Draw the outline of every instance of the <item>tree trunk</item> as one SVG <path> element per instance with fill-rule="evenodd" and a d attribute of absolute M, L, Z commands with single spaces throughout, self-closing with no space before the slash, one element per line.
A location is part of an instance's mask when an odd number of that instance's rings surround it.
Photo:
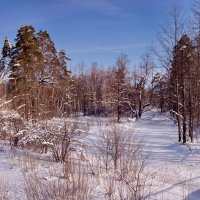
<path fill-rule="evenodd" d="M 187 143 L 186 142 L 186 128 L 187 130 L 186 123 L 186 113 L 185 108 L 186 110 L 185 99 L 185 84 L 183 83 L 182 95 L 183 101 L 182 106 L 183 104 L 182 118 L 183 116 L 182 122 L 183 120 L 182 124 L 183 132 L 183 144 Z"/>

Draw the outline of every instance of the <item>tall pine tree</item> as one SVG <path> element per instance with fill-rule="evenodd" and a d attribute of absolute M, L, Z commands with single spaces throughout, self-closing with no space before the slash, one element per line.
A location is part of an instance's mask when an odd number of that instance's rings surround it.
<path fill-rule="evenodd" d="M 38 113 L 37 108 L 38 107 L 37 103 L 37 99 L 38 81 L 40 77 L 43 72 L 43 57 L 39 49 L 39 42 L 36 36 L 34 28 L 31 26 L 22 26 L 18 31 L 16 40 L 16 44 L 13 50 L 11 61 L 10 65 L 11 65 L 12 72 L 10 84 L 10 91 L 15 97 L 15 103 L 14 108 L 18 110 L 22 114 L 26 120 L 35 119 Z"/>
<path fill-rule="evenodd" d="M 49 34 L 45 31 L 40 31 L 37 35 L 37 37 L 39 41 L 39 50 L 43 56 L 45 62 L 44 65 L 43 77 L 41 78 L 41 82 L 42 84 L 40 90 L 42 90 L 43 97 L 42 101 L 45 106 L 44 110 L 49 113 L 49 116 L 62 115 L 63 112 L 65 112 L 67 103 L 66 104 L 67 92 L 69 92 L 70 81 L 71 77 L 70 72 L 67 67 L 67 61 L 70 60 L 66 55 L 64 51 L 59 51 L 61 52 L 57 53 L 55 46 Z M 45 97 L 48 96 L 48 99 Z"/>
<path fill-rule="evenodd" d="M 187 140 L 187 132 L 189 132 L 189 136 L 192 142 L 193 138 L 194 113 L 194 91 L 192 87 L 194 83 L 194 55 L 195 55 L 194 48 L 192 42 L 189 37 L 185 33 L 182 37 L 177 44 L 174 50 L 174 55 L 172 63 L 172 66 L 170 74 L 170 85 L 171 91 L 170 89 L 172 99 L 171 100 L 171 108 L 174 115 L 177 120 L 179 128 L 179 142 L 182 140 L 184 144 Z"/>

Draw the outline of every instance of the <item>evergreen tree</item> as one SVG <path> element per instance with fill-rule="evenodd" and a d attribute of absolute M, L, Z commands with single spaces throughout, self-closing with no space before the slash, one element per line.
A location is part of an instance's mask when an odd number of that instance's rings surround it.
<path fill-rule="evenodd" d="M 193 131 L 194 109 L 194 99 L 193 97 L 194 91 L 192 87 L 194 83 L 194 57 L 195 53 L 194 52 L 194 48 L 192 42 L 189 37 L 185 33 L 182 37 L 177 44 L 174 50 L 174 55 L 172 63 L 172 66 L 170 74 L 170 85 L 171 91 L 170 89 L 172 99 L 171 100 L 171 108 L 174 116 L 180 124 L 182 133 L 179 131 L 179 143 L 182 139 L 185 144 L 187 139 L 186 136 L 187 129 L 188 127 L 189 136 L 193 141 Z"/>
<path fill-rule="evenodd" d="M 20 113 L 23 113 L 24 118 L 27 120 L 31 119 L 36 118 L 36 110 L 37 106 L 36 105 L 37 95 L 38 81 L 40 77 L 43 72 L 43 57 L 39 49 L 39 43 L 35 33 L 34 27 L 30 26 L 22 26 L 18 31 L 17 37 L 15 40 L 16 44 L 13 50 L 11 61 L 11 66 L 12 72 L 10 84 L 11 85 L 10 90 L 15 97 L 16 95 L 16 102 L 14 107 L 19 110 Z"/>
<path fill-rule="evenodd" d="M 72 105 L 72 97 L 73 81 L 71 76 L 71 72 L 68 68 L 67 62 L 71 60 L 72 59 L 68 58 L 64 50 L 62 50 L 58 53 L 59 65 L 57 69 L 58 70 L 57 75 L 58 82 L 60 90 L 60 96 L 59 101 L 61 112 L 65 112 L 71 113 L 70 108 Z"/>
<path fill-rule="evenodd" d="M 2 50 L 2 57 L 10 57 L 11 55 L 11 51 L 12 53 L 13 46 L 10 42 L 8 38 L 6 37 L 4 41 L 4 44 Z"/>
<path fill-rule="evenodd" d="M 71 60 L 72 59 L 68 58 L 64 50 L 61 50 L 58 54 L 59 64 L 59 68 L 58 66 L 59 72 L 56 73 L 60 76 L 58 77 L 61 81 L 62 79 L 66 81 L 66 84 L 69 80 L 70 82 L 71 76 L 71 71 L 68 69 L 67 62 Z"/>
<path fill-rule="evenodd" d="M 51 117 L 56 115 L 57 106 L 58 86 L 59 86 L 57 73 L 58 75 L 58 66 L 60 65 L 55 46 L 50 36 L 47 32 L 48 31 L 39 31 L 38 35 L 37 36 L 39 43 L 39 50 L 42 55 L 43 55 L 44 61 L 44 70 L 41 79 L 40 93 L 43 94 L 40 99 L 40 100 L 44 106 L 43 106 L 42 110 L 46 111 L 43 113 L 48 113 L 48 116 L 44 116 L 47 117 Z"/>
<path fill-rule="evenodd" d="M 2 54 L 1 52 L 2 56 L 0 62 L 0 77 L 1 83 L 7 83 L 9 81 L 9 77 L 10 77 L 12 72 L 10 68 L 11 56 L 13 48 L 13 46 L 9 41 L 7 37 L 6 37 L 4 41 L 4 44 L 2 50 Z"/>
<path fill-rule="evenodd" d="M 37 35 L 37 36 L 39 43 L 39 50 L 42 55 L 43 55 L 45 63 L 44 70 L 44 77 L 46 76 L 50 77 L 56 81 L 57 69 L 59 65 L 59 60 L 58 58 L 56 49 L 54 44 L 50 36 L 47 32 L 48 31 L 39 31 L 39 32 Z"/>
<path fill-rule="evenodd" d="M 49 34 L 45 31 L 40 31 L 37 35 L 37 37 L 39 41 L 39 49 L 44 58 L 45 63 L 44 66 L 43 77 L 42 75 L 41 82 L 42 84 L 40 90 L 42 90 L 42 93 L 44 98 L 42 99 L 41 100 L 46 107 L 44 110 L 48 111 L 50 116 L 60 115 L 64 112 L 65 112 L 67 105 L 66 99 L 68 99 L 68 104 L 69 102 L 70 91 L 71 81 L 71 73 L 68 69 L 67 65 L 67 61 L 70 60 L 66 55 L 66 54 L 63 50 L 58 53 L 57 52 L 54 44 Z M 50 97 L 47 100 L 46 96 Z"/>

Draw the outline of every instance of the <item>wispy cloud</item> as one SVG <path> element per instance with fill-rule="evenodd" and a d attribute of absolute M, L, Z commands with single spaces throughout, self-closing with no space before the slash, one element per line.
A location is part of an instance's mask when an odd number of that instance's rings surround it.
<path fill-rule="evenodd" d="M 115 53 L 119 53 L 126 50 L 142 48 L 146 47 L 150 44 L 144 43 L 140 43 L 142 44 L 131 44 L 119 45 L 113 46 L 115 45 L 105 46 L 89 46 L 85 48 L 79 48 L 71 49 L 71 52 L 74 53 L 81 53 L 98 52 L 104 52 Z"/>

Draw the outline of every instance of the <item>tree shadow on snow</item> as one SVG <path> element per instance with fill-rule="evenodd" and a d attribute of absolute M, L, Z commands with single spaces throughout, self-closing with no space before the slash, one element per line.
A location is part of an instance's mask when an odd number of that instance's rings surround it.
<path fill-rule="evenodd" d="M 171 190 L 177 187 L 179 187 L 183 189 L 184 189 L 185 186 L 190 184 L 192 181 L 200 179 L 200 176 L 199 176 L 189 179 L 178 182 L 164 189 L 160 190 L 157 191 L 151 194 L 151 198 L 153 196 L 158 196 L 156 195 L 162 194 L 166 192 L 168 192 L 169 194 L 170 190 Z M 200 190 L 196 190 L 196 191 L 191 192 L 187 197 L 182 200 L 200 200 Z"/>
<path fill-rule="evenodd" d="M 183 199 L 184 200 L 199 200 L 200 198 L 200 190 L 195 190 L 197 191 L 194 191 L 188 195 L 189 196 Z"/>

